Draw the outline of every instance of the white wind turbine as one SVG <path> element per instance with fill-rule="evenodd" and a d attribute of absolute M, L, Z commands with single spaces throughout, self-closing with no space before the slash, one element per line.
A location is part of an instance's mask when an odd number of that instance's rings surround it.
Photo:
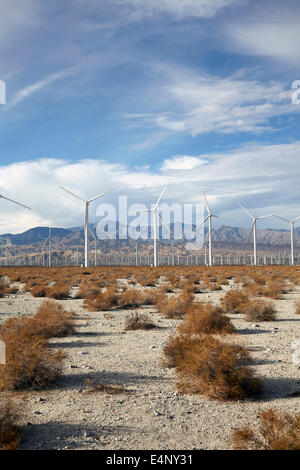
<path fill-rule="evenodd" d="M 291 248 L 291 265 L 293 265 L 295 264 L 294 255 L 294 225 L 297 220 L 300 219 L 300 216 L 297 217 L 291 221 L 290 220 L 280 216 L 274 214 L 274 218 L 275 217 L 289 223 L 290 225 L 290 230 Z"/>
<path fill-rule="evenodd" d="M 203 193 L 204 202 L 207 210 L 208 214 L 200 225 L 205 224 L 206 221 L 208 221 L 209 225 L 208 237 L 209 245 L 209 266 L 212 266 L 213 264 L 212 242 L 212 219 L 213 217 L 218 218 L 225 220 L 229 220 L 211 213 L 207 200 L 205 193 Z"/>
<path fill-rule="evenodd" d="M 239 205 L 242 209 L 252 220 L 253 221 L 250 235 L 251 235 L 253 231 L 253 243 L 254 261 L 254 265 L 257 266 L 257 238 L 256 227 L 256 223 L 258 219 L 262 219 L 274 216 L 274 214 L 271 214 L 263 216 L 258 216 L 256 217 L 251 214 L 246 208 L 239 203 Z"/>
<path fill-rule="evenodd" d="M 82 198 L 61 186 L 60 187 L 60 188 L 74 197 L 81 201 L 85 203 L 85 216 L 84 225 L 85 247 L 85 267 L 89 267 L 89 204 L 95 200 L 105 195 L 113 190 L 115 188 L 112 188 L 109 190 L 88 200 L 86 200 Z"/>
<path fill-rule="evenodd" d="M 159 203 L 163 196 L 167 187 L 167 185 L 165 185 L 154 207 L 150 209 L 135 211 L 140 213 L 144 212 L 153 213 L 154 221 L 154 229 L 153 233 L 154 237 L 154 267 L 158 266 L 157 265 L 157 216 L 158 216 L 162 219 L 161 215 L 158 212 Z"/>

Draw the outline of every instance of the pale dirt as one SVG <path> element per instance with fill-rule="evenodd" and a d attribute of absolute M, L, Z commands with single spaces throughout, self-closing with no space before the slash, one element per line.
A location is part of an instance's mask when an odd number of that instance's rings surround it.
<path fill-rule="evenodd" d="M 193 395 L 177 395 L 175 370 L 163 368 L 161 364 L 163 346 L 181 321 L 167 320 L 156 313 L 154 306 L 138 310 L 150 315 L 159 328 L 153 330 L 124 332 L 124 319 L 133 310 L 118 310 L 110 312 L 112 318 L 108 319 L 104 317 L 108 312 L 89 313 L 82 308 L 82 300 L 71 300 L 59 301 L 65 309 L 76 313 L 77 334 L 70 337 L 50 340 L 51 348 L 61 348 L 69 354 L 65 362 L 64 375 L 56 389 L 44 391 L 13 394 L 20 400 L 20 407 L 23 411 L 23 439 L 20 449 L 129 449 L 165 450 L 170 449 L 231 449 L 231 434 L 236 427 L 256 424 L 259 412 L 272 406 L 293 414 L 300 413 L 300 398 L 287 396 L 300 390 L 300 369 L 291 363 L 291 343 L 300 336 L 300 317 L 294 314 L 294 301 L 300 298 L 300 287 L 292 292 L 285 295 L 283 300 L 273 301 L 278 311 L 278 320 L 274 322 L 252 323 L 245 322 L 240 315 L 232 315 L 232 320 L 238 331 L 237 341 L 250 349 L 254 362 L 253 368 L 263 380 L 265 390 L 259 401 L 233 402 L 220 402 Z M 43 299 L 33 298 L 28 292 L 0 299 L 0 322 L 11 316 L 34 314 Z M 108 395 L 100 393 L 86 394 L 85 378 L 93 380 L 97 383 L 123 385 L 128 394 Z M 217 303 L 224 292 L 195 295 L 198 300 L 206 300 Z"/>

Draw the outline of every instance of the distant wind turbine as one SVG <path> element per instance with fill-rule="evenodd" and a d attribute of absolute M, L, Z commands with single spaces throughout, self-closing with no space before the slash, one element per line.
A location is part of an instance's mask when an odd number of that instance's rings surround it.
<path fill-rule="evenodd" d="M 252 220 L 253 221 L 250 235 L 250 237 L 253 231 L 253 244 L 254 260 L 254 264 L 256 267 L 258 263 L 257 260 L 257 238 L 256 227 L 256 223 L 258 219 L 262 219 L 274 216 L 274 214 L 271 214 L 263 216 L 258 216 L 256 217 L 251 214 L 242 204 L 239 204 L 239 205 L 242 209 Z"/>
<path fill-rule="evenodd" d="M 154 232 L 153 230 L 154 238 L 154 261 L 153 263 L 155 268 L 157 265 L 157 224 L 158 222 L 157 217 L 158 215 L 162 221 L 162 218 L 158 211 L 159 205 L 160 202 L 166 190 L 167 186 L 168 185 L 165 185 L 154 207 L 155 208 L 135 211 L 140 213 L 144 212 L 153 213 L 154 221 Z M 164 221 L 162 222 L 166 225 Z"/>
<path fill-rule="evenodd" d="M 205 224 L 206 221 L 208 221 L 209 225 L 208 237 L 209 245 L 209 266 L 213 266 L 213 259 L 212 240 L 212 219 L 213 217 L 218 218 L 229 221 L 230 220 L 217 215 L 211 213 L 207 200 L 205 193 L 203 193 L 204 202 L 207 210 L 208 214 L 200 225 Z"/>
<path fill-rule="evenodd" d="M 88 200 L 86 200 L 80 197 L 67 189 L 63 188 L 65 187 L 60 186 L 60 188 L 74 197 L 81 201 L 85 203 L 85 215 L 84 224 L 85 246 L 85 267 L 89 267 L 89 204 L 95 200 L 105 195 L 110 192 L 116 188 L 112 188 L 107 191 L 92 198 Z"/>
<path fill-rule="evenodd" d="M 294 225 L 297 220 L 300 219 L 300 216 L 297 217 L 291 221 L 290 220 L 280 216 L 274 214 L 274 218 L 275 217 L 289 223 L 290 225 L 290 231 L 291 249 L 291 265 L 293 265 L 295 264 L 294 253 Z"/>

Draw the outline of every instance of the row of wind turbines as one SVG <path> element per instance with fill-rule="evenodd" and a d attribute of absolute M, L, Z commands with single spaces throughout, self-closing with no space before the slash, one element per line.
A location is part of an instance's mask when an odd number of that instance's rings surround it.
<path fill-rule="evenodd" d="M 255 216 L 241 204 L 238 204 L 241 208 L 252 220 L 252 226 L 250 236 L 253 234 L 253 253 L 254 265 L 258 266 L 257 247 L 257 220 L 271 217 L 275 217 L 290 224 L 291 263 L 291 265 L 295 265 L 294 246 L 294 225 L 297 220 L 300 219 L 300 215 L 292 220 L 279 216 L 276 214 L 270 214 L 262 216 Z M 85 207 L 84 216 L 85 262 L 85 267 L 89 267 L 89 261 L 90 245 L 89 238 L 90 232 L 95 239 L 95 236 L 89 228 L 89 205 L 94 201 L 114 190 L 116 188 L 112 188 L 98 195 L 86 200 L 77 195 L 64 187 L 60 186 L 62 190 L 84 203 Z M 171 233 L 169 228 L 159 212 L 159 205 L 168 185 L 165 185 L 153 208 L 136 211 L 141 213 L 145 212 L 153 214 L 153 225 L 154 245 L 153 250 L 154 260 L 153 264 L 155 268 L 158 264 L 157 247 L 158 223 L 158 217 L 169 232 Z M 212 218 L 218 218 L 228 220 L 223 217 L 213 214 L 210 209 L 205 193 L 203 193 L 204 203 L 207 211 L 207 215 L 197 229 L 208 221 L 208 239 L 209 255 L 208 262 L 209 266 L 213 266 L 212 224 Z M 4 199 L 30 210 L 29 207 L 14 200 L 8 198 L 0 194 L 0 198 Z"/>

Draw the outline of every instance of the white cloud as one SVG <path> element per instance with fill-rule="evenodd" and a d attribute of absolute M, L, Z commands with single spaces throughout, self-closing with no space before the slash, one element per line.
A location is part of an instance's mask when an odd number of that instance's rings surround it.
<path fill-rule="evenodd" d="M 15 106 L 29 97 L 33 94 L 39 91 L 45 87 L 57 81 L 57 80 L 65 78 L 67 76 L 71 75 L 74 68 L 68 68 L 61 71 L 52 74 L 48 76 L 43 79 L 25 87 L 16 93 L 12 100 L 8 103 L 4 110 L 7 110 Z"/>
<path fill-rule="evenodd" d="M 177 156 L 172 157 L 174 158 L 169 159 L 165 159 L 161 168 L 162 171 L 175 170 L 191 170 L 196 168 L 207 163 L 207 160 L 205 160 L 201 158 L 190 156 L 186 156 L 181 155 Z"/>
<path fill-rule="evenodd" d="M 268 57 L 282 61 L 299 65 L 300 53 L 299 45 L 300 41 L 300 33 L 299 22 L 293 18 L 282 18 L 275 20 L 261 20 L 257 18 L 251 21 L 243 21 L 243 23 L 233 23 L 226 30 L 227 37 L 230 37 L 230 48 L 237 52 L 251 55 Z M 299 15 L 299 11 L 295 15 Z"/>
<path fill-rule="evenodd" d="M 279 82 L 260 82 L 250 78 L 242 71 L 228 78 L 209 76 L 200 74 L 196 75 L 189 71 L 184 72 L 165 67 L 163 71 L 166 75 L 168 84 L 155 91 L 157 95 L 162 97 L 165 109 L 146 114 L 128 114 L 128 119 L 132 125 L 140 126 L 155 127 L 176 132 L 184 132 L 193 136 L 209 132 L 215 132 L 227 134 L 241 132 L 257 133 L 272 129 L 270 118 L 300 111 L 291 101 L 292 91 Z"/>
<path fill-rule="evenodd" d="M 95 160 L 84 160 L 73 163 L 61 160 L 47 159 L 10 164 L 0 167 L 0 185 L 2 194 L 32 207 L 32 212 L 0 199 L 1 213 L 0 233 L 10 232 L 20 232 L 38 225 L 50 225 L 64 227 L 82 225 L 84 206 L 58 188 L 60 184 L 87 199 L 114 186 L 117 190 L 103 197 L 103 202 L 117 203 L 117 195 L 128 195 L 130 203 L 142 202 L 148 206 L 156 200 L 164 184 L 169 183 L 164 199 L 165 202 L 176 203 L 200 202 L 202 191 L 206 191 L 214 212 L 231 218 L 235 221 L 230 225 L 242 225 L 249 226 L 249 220 L 238 207 L 238 201 L 258 215 L 273 212 L 292 218 L 300 214 L 300 189 L 299 185 L 300 171 L 299 159 L 300 151 L 300 141 L 288 144 L 274 145 L 248 145 L 226 153 L 193 156 L 179 155 L 164 160 L 159 170 L 155 171 L 148 168 L 130 169 L 124 165 Z M 259 226 L 278 226 L 278 221 L 268 219 Z M 95 220 L 95 213 L 97 206 L 96 201 L 91 207 L 91 220 Z"/>
<path fill-rule="evenodd" d="M 135 13 L 135 17 L 143 17 L 152 16 L 158 14 L 168 14 L 180 19 L 188 17 L 201 17 L 206 18 L 215 16 L 219 11 L 226 7 L 239 5 L 247 3 L 247 0 L 114 0 L 114 2 L 123 6 L 127 5 L 133 8 Z"/>

